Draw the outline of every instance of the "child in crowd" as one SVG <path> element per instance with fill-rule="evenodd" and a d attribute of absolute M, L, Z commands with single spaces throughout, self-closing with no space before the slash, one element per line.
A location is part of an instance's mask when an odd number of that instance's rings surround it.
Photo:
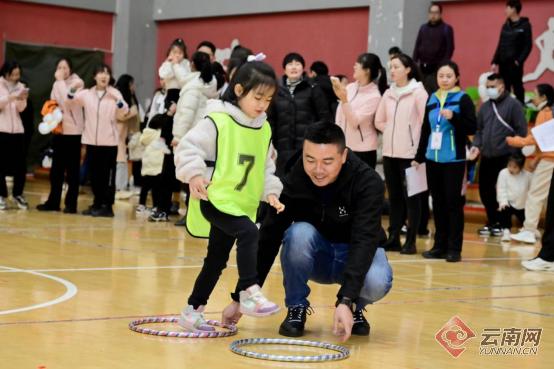
<path fill-rule="evenodd" d="M 260 199 L 266 201 L 280 212 L 284 210 L 284 205 L 279 202 L 278 198 L 282 190 L 282 184 L 274 174 L 275 166 L 272 156 L 271 129 L 265 114 L 277 89 L 276 74 L 269 65 L 259 61 L 246 62 L 236 71 L 224 101 L 212 100 L 207 106 L 207 116 L 188 132 L 179 143 L 175 157 L 177 178 L 190 184 L 191 197 L 186 220 L 189 233 L 198 237 L 209 237 L 208 249 L 202 270 L 197 278 L 186 307 L 182 311 L 179 323 L 186 331 L 210 331 L 215 329 L 207 324 L 203 316 L 204 308 L 226 264 L 233 245 L 237 241 L 237 260 L 239 279 L 235 292 L 241 298 L 236 313 L 254 316 L 266 316 L 279 312 L 279 307 L 264 296 L 258 284 L 257 269 L 258 229 L 254 223 Z"/>
<path fill-rule="evenodd" d="M 520 154 L 515 154 L 510 157 L 506 168 L 501 170 L 498 176 L 497 183 L 497 200 L 499 204 L 500 218 L 500 223 L 503 230 L 503 234 L 501 240 L 503 242 L 510 242 L 511 238 L 511 234 L 512 222 L 511 218 L 514 214 L 523 225 L 525 218 L 525 202 L 531 179 L 531 175 L 523 169 L 525 158 Z"/>

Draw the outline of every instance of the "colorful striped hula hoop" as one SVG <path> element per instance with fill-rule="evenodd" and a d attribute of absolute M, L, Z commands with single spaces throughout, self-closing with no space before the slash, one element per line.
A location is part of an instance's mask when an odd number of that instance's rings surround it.
<path fill-rule="evenodd" d="M 351 354 L 348 349 L 342 346 L 327 343 L 323 342 L 291 339 L 265 338 L 251 338 L 233 341 L 230 346 L 231 351 L 240 355 L 252 358 L 266 360 L 292 362 L 314 362 L 333 361 L 345 359 Z M 241 347 L 248 345 L 259 345 L 262 344 L 271 344 L 304 346 L 327 349 L 328 350 L 336 351 L 339 353 L 333 354 L 329 354 L 310 356 L 275 355 L 243 350 Z"/>
<path fill-rule="evenodd" d="M 169 317 L 148 317 L 135 320 L 129 323 L 129 329 L 139 333 L 157 336 L 184 338 L 215 338 L 231 336 L 237 334 L 237 326 L 224 324 L 214 320 L 210 320 L 206 321 L 208 325 L 227 329 L 227 331 L 198 331 L 194 332 L 180 331 L 172 331 L 158 330 L 142 327 L 140 325 L 155 323 L 177 323 L 179 319 L 178 315 Z"/>

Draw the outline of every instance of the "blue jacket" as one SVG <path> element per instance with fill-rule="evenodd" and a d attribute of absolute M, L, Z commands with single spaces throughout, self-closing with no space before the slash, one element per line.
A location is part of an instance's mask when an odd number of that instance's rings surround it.
<path fill-rule="evenodd" d="M 476 122 L 475 107 L 469 96 L 462 91 L 456 92 L 448 92 L 442 109 L 447 109 L 452 111 L 453 115 L 452 119 L 448 120 L 440 115 L 441 107 L 440 101 L 436 93 L 432 94 L 429 99 L 426 108 L 425 120 L 424 120 L 416 161 L 421 162 L 428 160 L 440 163 L 447 163 L 464 161 L 466 158 L 466 144 L 468 140 L 467 136 L 475 133 L 476 127 Z M 431 149 L 431 136 L 433 132 L 442 132 L 442 138 L 440 150 Z"/>

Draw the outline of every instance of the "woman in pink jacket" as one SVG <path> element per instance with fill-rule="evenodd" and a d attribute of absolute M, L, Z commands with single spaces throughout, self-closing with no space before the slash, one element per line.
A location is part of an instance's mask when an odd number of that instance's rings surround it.
<path fill-rule="evenodd" d="M 51 99 L 56 101 L 63 114 L 61 125 L 63 133 L 54 135 L 52 139 L 53 155 L 52 167 L 50 171 L 50 193 L 46 202 L 37 206 L 38 211 L 59 211 L 64 178 L 67 178 L 68 188 L 65 198 L 65 204 L 64 213 L 77 213 L 77 202 L 79 190 L 79 173 L 81 153 L 81 139 L 84 123 L 83 111 L 81 107 L 75 105 L 71 106 L 66 106 L 67 97 L 70 87 L 74 86 L 79 89 L 85 87 L 82 79 L 74 73 L 71 61 L 67 58 L 62 58 L 56 63 L 55 80 L 51 93 Z"/>
<path fill-rule="evenodd" d="M 366 163 L 371 167 L 375 169 L 377 156 L 376 152 L 378 143 L 377 134 L 374 124 L 374 119 L 382 94 L 387 88 L 387 75 L 378 56 L 370 53 L 364 53 L 359 56 L 354 66 L 353 78 L 355 82 L 351 83 L 345 88 L 337 77 L 332 79 L 334 91 L 340 101 L 337 111 L 335 121 L 345 133 L 347 146 L 353 151 Z"/>
<path fill-rule="evenodd" d="M 0 70 L 0 210 L 6 210 L 8 193 L 5 177 L 11 174 L 14 176 L 14 184 L 12 192 L 15 201 L 20 209 L 28 209 L 28 204 L 23 196 L 26 174 L 26 165 L 25 148 L 24 127 L 19 113 L 25 109 L 27 104 L 28 91 L 19 80 L 21 76 L 21 68 L 17 62 L 6 61 Z"/>
<path fill-rule="evenodd" d="M 419 72 L 413 60 L 408 55 L 400 54 L 391 59 L 390 73 L 393 83 L 383 96 L 378 107 L 375 120 L 375 127 L 383 133 L 383 161 L 385 177 L 390 205 L 390 214 L 389 239 L 384 247 L 388 251 L 399 251 L 404 254 L 415 254 L 417 232 L 421 217 L 421 200 L 419 195 L 408 197 L 406 185 L 405 170 L 411 166 L 411 162 L 415 157 L 418 147 L 428 94 L 419 80 Z M 407 212 L 408 228 L 405 244 L 401 247 L 400 242 L 400 234 Z"/>
<path fill-rule="evenodd" d="M 119 139 L 117 125 L 117 118 L 125 115 L 128 111 L 128 106 L 119 91 L 110 85 L 111 77 L 111 68 L 103 63 L 95 67 L 94 76 L 95 86 L 89 89 L 84 89 L 77 92 L 77 84 L 71 86 L 68 96 L 68 105 L 74 104 L 83 108 L 85 119 L 82 143 L 87 145 L 87 155 L 89 163 L 92 190 L 94 195 L 93 204 L 82 214 L 95 216 L 114 217 L 112 206 L 114 202 L 115 188 L 115 174 L 117 150 Z"/>

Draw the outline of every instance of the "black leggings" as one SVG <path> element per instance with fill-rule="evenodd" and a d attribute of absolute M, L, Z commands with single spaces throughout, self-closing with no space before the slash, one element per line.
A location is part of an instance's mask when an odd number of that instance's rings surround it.
<path fill-rule="evenodd" d="M 542 246 L 538 256 L 544 260 L 550 262 L 554 262 L 554 170 L 553 172 L 549 192 L 547 203 L 547 206 L 545 222 L 545 227 L 542 239 Z"/>
<path fill-rule="evenodd" d="M 255 224 L 246 216 L 234 216 L 226 214 L 218 210 L 209 201 L 201 201 L 200 208 L 205 218 L 210 222 L 211 226 L 209 237 L 207 256 L 205 257 L 202 269 L 196 280 L 193 290 L 188 300 L 188 304 L 196 308 L 201 305 L 206 305 L 209 298 L 222 272 L 226 267 L 233 244 L 237 241 L 237 260 L 239 279 L 235 292 L 236 294 L 257 283 L 257 259 L 259 232 Z"/>
<path fill-rule="evenodd" d="M 407 215 L 408 223 L 408 230 L 406 238 L 406 244 L 410 245 L 415 244 L 421 217 L 421 198 L 420 194 L 409 197 L 407 195 L 407 191 L 405 174 L 405 170 L 411 166 L 412 159 L 407 159 L 384 157 L 383 162 L 386 183 L 390 205 L 389 220 L 390 218 L 389 237 L 390 240 L 399 240 L 401 230 Z"/>
<path fill-rule="evenodd" d="M 102 206 L 109 206 L 113 205 L 115 197 L 115 182 L 116 166 L 117 146 L 103 146 L 87 145 L 87 155 L 89 162 L 89 167 L 92 191 L 94 196 L 93 207 L 98 208 Z"/>
<path fill-rule="evenodd" d="M 19 134 L 12 134 L 0 132 L 0 197 L 8 197 L 8 192 L 5 177 L 11 175 L 14 177 L 14 183 L 12 191 L 14 197 L 22 195 L 26 179 L 25 137 L 23 133 Z"/>
<path fill-rule="evenodd" d="M 69 209 L 76 209 L 79 190 L 79 177 L 81 150 L 81 135 L 54 135 L 53 140 L 53 156 L 52 167 L 50 171 L 50 183 L 51 187 L 49 196 L 47 202 L 52 207 L 58 208 L 60 204 L 64 179 L 68 182 L 68 190 L 65 197 L 65 206 Z"/>
<path fill-rule="evenodd" d="M 487 216 L 487 226 L 495 226 L 500 222 L 500 218 L 498 210 L 499 206 L 497 199 L 496 186 L 498 175 L 502 169 L 506 168 L 509 156 L 510 155 L 498 157 L 491 158 L 481 157 L 479 168 L 479 192 L 481 200 L 486 210 Z"/>
<path fill-rule="evenodd" d="M 377 158 L 377 154 L 376 149 L 372 151 L 358 152 L 354 151 L 355 154 L 364 162 L 369 166 L 375 170 Z"/>
<path fill-rule="evenodd" d="M 500 226 L 504 229 L 512 229 L 512 215 L 515 215 L 519 222 L 523 224 L 525 220 L 525 209 L 516 209 L 510 206 L 509 206 L 499 212 Z"/>

